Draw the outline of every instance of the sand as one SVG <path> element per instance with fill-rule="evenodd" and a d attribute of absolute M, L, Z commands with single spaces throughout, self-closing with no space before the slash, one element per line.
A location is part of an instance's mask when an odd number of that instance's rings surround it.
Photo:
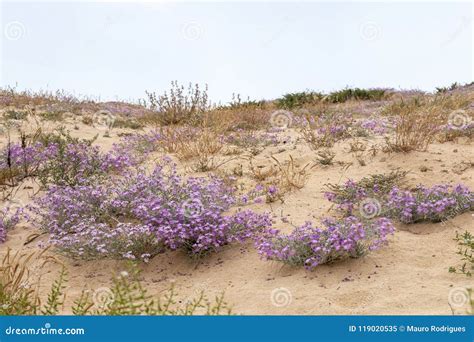
<path fill-rule="evenodd" d="M 473 216 L 471 212 L 460 215 L 445 223 L 404 225 L 395 223 L 397 229 L 388 246 L 364 257 L 321 266 L 312 271 L 284 266 L 280 263 L 261 260 L 251 244 L 226 246 L 222 251 L 198 261 L 192 260 L 181 252 L 169 252 L 156 256 L 147 264 L 141 264 L 143 285 L 153 294 L 163 294 L 173 283 L 182 301 L 204 290 L 211 297 L 225 291 L 225 298 L 236 314 L 253 315 L 344 315 L 367 314 L 381 315 L 394 314 L 423 315 L 452 313 L 448 300 L 449 291 L 454 287 L 474 285 L 474 281 L 462 275 L 448 273 L 448 267 L 459 264 L 454 233 L 467 230 L 474 234 Z M 455 143 L 434 143 L 424 152 L 386 154 L 380 151 L 374 156 L 365 156 L 366 165 L 362 167 L 348 150 L 348 141 L 337 144 L 333 150 L 336 154 L 334 165 L 310 168 L 308 182 L 303 188 L 285 195 L 284 203 L 260 204 L 251 205 L 250 208 L 259 211 L 272 211 L 275 216 L 275 226 L 285 231 L 308 220 L 316 221 L 324 215 L 332 215 L 329 202 L 322 197 L 324 183 L 340 183 L 351 177 L 356 180 L 368 175 L 397 169 L 409 171 L 407 184 L 463 183 L 474 189 L 474 150 L 468 141 L 462 139 Z M 71 303 L 86 285 L 91 290 L 110 285 L 110 277 L 126 269 L 126 262 L 109 260 L 79 261 L 64 257 L 49 249 L 48 254 L 53 255 L 64 264 L 69 274 L 67 303 Z M 292 141 L 284 145 L 268 147 L 256 157 L 254 163 L 269 164 L 271 154 L 282 161 L 291 155 L 300 166 L 314 160 L 315 154 L 303 141 L 297 141 L 298 133 L 293 128 L 284 133 L 293 137 Z M 0 246 L 0 255 L 8 249 L 30 251 L 38 250 L 37 241 L 24 246 L 27 237 L 36 231 L 27 223 L 23 222 L 8 234 L 8 240 Z M 100 134 L 97 144 L 106 151 L 124 130 L 114 128 L 109 137 L 102 136 L 104 132 L 77 122 L 79 130 L 72 130 L 72 134 L 85 138 Z M 42 271 L 41 290 L 46 291 L 59 272 L 60 265 L 50 264 L 37 273 Z M 30 197 L 37 187 L 26 183 L 21 186 L 15 196 L 26 204 L 32 201 Z M 248 167 L 248 161 L 241 159 L 226 164 L 223 170 L 230 170 L 241 162 L 245 171 Z M 381 139 L 369 138 L 369 144 L 383 144 Z M 281 216 L 286 216 L 290 223 L 282 223 Z M 422 166 L 428 169 L 424 172 L 420 171 Z"/>

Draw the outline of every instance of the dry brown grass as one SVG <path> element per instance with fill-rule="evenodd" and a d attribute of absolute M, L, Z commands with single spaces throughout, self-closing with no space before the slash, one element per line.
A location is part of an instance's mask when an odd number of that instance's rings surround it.
<path fill-rule="evenodd" d="M 311 149 L 316 151 L 322 148 L 328 148 L 333 147 L 336 142 L 349 137 L 350 135 L 348 130 L 334 132 L 333 128 L 337 126 L 343 126 L 350 127 L 353 122 L 352 117 L 343 113 L 329 112 L 314 115 L 306 114 L 305 119 L 305 123 L 300 130 L 300 133 L 304 141 L 306 141 L 308 145 Z"/>
<path fill-rule="evenodd" d="M 212 110 L 207 113 L 208 117 L 208 121 L 214 125 L 226 125 L 228 130 L 247 129 L 251 130 L 269 127 L 270 118 L 273 111 L 271 104 L 264 107 L 264 108 L 256 106 L 245 106 L 233 108 L 217 108 Z"/>
<path fill-rule="evenodd" d="M 278 180 L 277 184 L 280 191 L 287 192 L 295 189 L 299 189 L 303 188 L 307 181 L 308 177 L 308 172 L 310 168 L 310 162 L 302 166 L 295 162 L 292 156 L 290 155 L 288 160 L 281 162 L 279 160 L 272 156 L 272 159 L 276 162 L 276 166 L 278 169 L 276 176 Z"/>
<path fill-rule="evenodd" d="M 435 139 L 439 131 L 439 127 L 448 123 L 450 113 L 456 110 L 461 110 L 466 108 L 473 99 L 463 95 L 452 95 L 450 96 L 419 97 L 405 101 L 400 101 L 392 103 L 383 110 L 385 114 L 394 115 L 397 121 L 395 129 L 394 135 L 386 138 L 386 150 L 392 152 L 409 152 L 415 150 L 425 150 Z"/>
<path fill-rule="evenodd" d="M 8 248 L 0 264 L 0 302 L 2 305 L 0 308 L 0 314 L 4 315 L 45 314 L 56 314 L 60 304 L 62 304 L 62 300 L 52 292 L 58 289 L 57 284 L 62 290 L 62 284 L 55 282 L 52 288 L 47 301 L 45 305 L 41 305 L 39 292 L 40 276 L 36 269 L 42 269 L 47 263 L 60 263 L 53 257 L 44 255 L 48 249 L 44 249 L 40 252 L 24 253 L 18 251 L 14 254 Z M 61 277 L 65 274 L 63 269 Z"/>
<path fill-rule="evenodd" d="M 255 180 L 259 182 L 263 182 L 267 180 L 268 179 L 272 178 L 278 174 L 278 168 L 274 165 L 271 164 L 267 165 L 255 165 L 252 157 L 249 160 L 249 169 L 251 177 Z"/>
<path fill-rule="evenodd" d="M 227 148 L 223 142 L 222 136 L 222 132 L 214 127 L 204 127 L 195 131 L 192 138 L 185 134 L 174 135 L 173 139 L 164 139 L 164 145 L 167 151 L 176 153 L 179 160 L 191 162 L 191 169 L 196 172 L 205 172 L 215 170 L 221 166 L 236 158 L 235 155 L 226 153 Z M 223 157 L 224 154 L 229 157 Z"/>
<path fill-rule="evenodd" d="M 249 160 L 249 169 L 251 178 L 264 187 L 265 190 L 266 202 L 269 203 L 279 200 L 283 202 L 283 195 L 294 190 L 298 190 L 304 187 L 307 181 L 309 174 L 308 172 L 311 167 L 309 163 L 301 165 L 295 161 L 291 155 L 290 155 L 288 160 L 281 161 L 272 156 L 274 162 L 273 164 L 266 162 L 264 165 L 260 164 L 255 164 L 252 157 Z M 277 193 L 270 193 L 269 188 L 277 188 Z"/>

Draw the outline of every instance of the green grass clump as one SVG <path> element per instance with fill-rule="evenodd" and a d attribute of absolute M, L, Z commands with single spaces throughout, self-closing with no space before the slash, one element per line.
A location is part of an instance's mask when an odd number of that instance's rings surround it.
<path fill-rule="evenodd" d="M 370 100 L 375 101 L 384 99 L 386 95 L 386 90 L 382 89 L 372 89 L 350 88 L 346 88 L 341 90 L 330 93 L 326 98 L 326 100 L 332 103 L 341 103 L 345 102 L 349 100 Z"/>
<path fill-rule="evenodd" d="M 310 91 L 303 91 L 305 92 L 289 93 L 284 95 L 280 98 L 276 100 L 276 103 L 279 108 L 291 109 L 300 107 L 306 104 L 313 104 L 319 102 L 324 96 L 322 93 Z"/>

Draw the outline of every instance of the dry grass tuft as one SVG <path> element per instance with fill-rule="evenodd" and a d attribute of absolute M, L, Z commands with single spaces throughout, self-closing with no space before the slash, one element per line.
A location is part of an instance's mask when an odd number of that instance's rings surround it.
<path fill-rule="evenodd" d="M 387 106 L 384 110 L 385 114 L 395 115 L 396 121 L 395 134 L 390 137 L 386 137 L 386 150 L 390 152 L 409 152 L 415 150 L 423 151 L 435 140 L 436 136 L 440 129 L 440 126 L 448 124 L 450 113 L 456 110 L 462 110 L 466 108 L 471 101 L 468 96 L 462 95 L 451 95 L 451 96 L 419 97 L 408 100 L 395 102 Z"/>

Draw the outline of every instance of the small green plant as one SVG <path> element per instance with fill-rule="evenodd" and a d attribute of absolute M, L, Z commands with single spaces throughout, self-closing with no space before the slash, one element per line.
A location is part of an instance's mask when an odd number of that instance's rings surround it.
<path fill-rule="evenodd" d="M 223 292 L 212 301 L 202 292 L 182 304 L 177 299 L 177 295 L 173 286 L 161 297 L 152 297 L 139 281 L 140 272 L 135 265 L 131 265 L 128 272 L 121 272 L 119 276 L 113 277 L 111 288 L 102 288 L 92 291 L 84 289 L 79 297 L 74 300 L 70 309 L 74 315 L 85 315 L 89 314 L 100 315 L 197 315 L 201 314 L 212 315 L 230 314 L 231 310 L 225 301 Z M 51 286 L 44 306 L 41 302 L 39 290 L 39 278 L 32 277 L 31 268 L 39 266 L 39 270 L 49 262 L 59 263 L 54 258 L 44 256 L 45 251 L 27 254 L 18 252 L 14 254 L 8 249 L 0 264 L 0 315 L 58 315 L 63 310 L 68 311 L 64 305 L 67 294 L 67 271 L 63 266 L 58 277 Z M 105 289 L 105 293 L 97 293 Z"/>
<path fill-rule="evenodd" d="M 44 112 L 39 114 L 39 115 L 43 120 L 47 121 L 51 121 L 55 122 L 62 121 L 64 118 L 64 112 L 60 111 L 47 111 L 49 112 Z"/>
<path fill-rule="evenodd" d="M 457 232 L 454 241 L 458 242 L 457 243 L 459 248 L 457 254 L 461 256 L 462 265 L 455 267 L 453 266 L 449 268 L 449 272 L 453 273 L 457 273 L 464 274 L 469 277 L 471 277 L 474 270 L 474 236 L 466 230 L 462 235 Z"/>
<path fill-rule="evenodd" d="M 41 310 L 42 315 L 58 315 L 60 307 L 64 304 L 65 295 L 64 290 L 65 292 L 65 284 L 67 281 L 67 273 L 64 267 L 63 267 L 57 279 L 53 283 L 47 298 L 47 302 Z"/>
<path fill-rule="evenodd" d="M 90 291 L 84 290 L 81 295 L 74 303 L 72 310 L 74 314 L 87 315 L 87 314 L 100 315 L 197 315 L 195 314 L 215 315 L 230 314 L 231 310 L 224 300 L 224 294 L 217 296 L 214 301 L 210 301 L 203 292 L 179 305 L 176 293 L 173 286 L 161 297 L 152 297 L 139 281 L 139 272 L 136 268 L 131 267 L 129 272 L 121 272 L 121 274 L 113 278 L 111 287 L 105 291 L 99 303 L 97 299 L 100 296 L 95 296 L 95 303 Z"/>
<path fill-rule="evenodd" d="M 452 91 L 460 87 L 460 83 L 459 85 L 457 82 L 453 82 L 449 87 L 436 87 L 436 92 L 437 94 L 444 93 L 449 92 L 447 91 Z"/>
<path fill-rule="evenodd" d="M 115 120 L 113 126 L 115 128 L 127 128 L 135 130 L 140 129 L 144 127 L 143 124 L 138 121 L 134 119 L 121 119 L 119 118 Z"/>
<path fill-rule="evenodd" d="M 38 280 L 33 278 L 30 273 L 30 269 L 34 263 L 39 263 L 40 270 L 47 262 L 58 262 L 51 258 L 47 258 L 43 256 L 45 251 L 26 254 L 18 252 L 14 254 L 8 249 L 0 264 L 0 315 L 18 315 L 57 314 L 63 303 L 63 299 L 64 283 L 66 279 L 66 272 L 62 268 L 59 278 L 54 282 L 48 295 L 47 303 L 42 307 L 38 291 L 39 287 Z"/>
<path fill-rule="evenodd" d="M 28 112 L 24 111 L 14 110 L 7 110 L 3 115 L 6 120 L 26 120 L 28 116 Z"/>
<path fill-rule="evenodd" d="M 246 101 L 241 100 L 240 94 L 233 94 L 232 97 L 232 101 L 227 105 L 229 106 L 223 106 L 219 107 L 219 109 L 228 108 L 235 109 L 260 108 L 264 108 L 266 103 L 264 100 L 257 101 L 255 100 L 251 100 L 248 97 Z"/>

